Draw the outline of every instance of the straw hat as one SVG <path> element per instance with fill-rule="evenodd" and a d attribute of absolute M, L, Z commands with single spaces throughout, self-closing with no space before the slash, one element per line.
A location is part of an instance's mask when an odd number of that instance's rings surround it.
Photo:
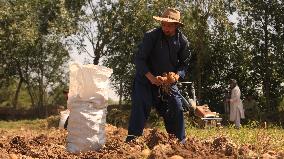
<path fill-rule="evenodd" d="M 176 23 L 180 24 L 182 27 L 184 24 L 180 22 L 180 12 L 177 10 L 173 8 L 167 8 L 164 12 L 161 17 L 157 16 L 153 16 L 154 19 L 158 21 L 162 21 Z"/>

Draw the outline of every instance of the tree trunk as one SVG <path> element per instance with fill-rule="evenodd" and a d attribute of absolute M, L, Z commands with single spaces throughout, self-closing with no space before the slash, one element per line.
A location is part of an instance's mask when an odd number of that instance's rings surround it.
<path fill-rule="evenodd" d="M 94 56 L 93 63 L 94 65 L 98 65 L 100 59 L 102 55 L 104 46 L 105 44 L 103 40 L 100 44 L 100 38 L 101 40 L 100 36 L 97 41 L 96 45 L 92 44 L 94 52 Z"/>
<path fill-rule="evenodd" d="M 197 56 L 197 100 L 200 100 L 201 99 L 202 85 L 202 78 L 201 74 L 202 70 L 201 57 L 201 49 Z"/>
<path fill-rule="evenodd" d="M 200 26 L 198 30 L 197 31 L 197 35 L 199 38 L 197 40 L 197 49 L 198 53 L 197 54 L 197 100 L 201 100 L 202 98 L 202 78 L 203 68 L 204 58 L 203 58 L 205 54 L 205 33 L 204 35 L 205 30 L 204 26 L 206 25 L 206 19 L 208 18 L 201 16 L 203 17 L 198 17 L 200 18 L 200 22 L 197 23 L 199 23 L 198 26 Z"/>
<path fill-rule="evenodd" d="M 43 89 L 43 80 L 44 68 L 44 64 L 40 63 L 38 63 L 38 115 L 39 117 L 43 117 L 45 113 L 44 105 L 44 101 L 43 96 L 44 96 Z M 40 51 L 44 51 L 41 45 L 40 47 Z M 40 61 L 43 61 L 43 57 L 39 57 L 41 58 Z M 40 44 L 42 44 L 42 41 L 40 41 Z"/>
<path fill-rule="evenodd" d="M 25 83 L 27 84 L 28 93 L 30 97 L 32 106 L 33 117 L 37 117 L 35 115 L 36 110 L 34 98 L 32 94 L 32 92 L 29 82 Z"/>
<path fill-rule="evenodd" d="M 12 118 L 13 119 L 15 118 L 15 114 L 17 107 L 18 103 L 18 99 L 20 92 L 21 87 L 24 79 L 23 78 L 22 72 L 21 71 L 21 67 L 17 61 L 16 63 L 17 67 L 18 71 L 17 69 L 19 75 L 19 79 L 20 79 L 16 89 L 16 91 L 13 99 L 12 102 L 13 109 Z"/>
<path fill-rule="evenodd" d="M 122 86 L 122 81 L 120 81 L 119 92 L 119 104 L 121 107 L 122 103 L 123 89 Z"/>
<path fill-rule="evenodd" d="M 267 26 L 268 28 L 268 19 L 266 15 L 265 16 L 263 28 L 264 32 L 264 53 L 263 62 L 265 65 L 264 70 L 263 89 L 265 90 L 263 90 L 265 98 L 266 107 L 270 110 L 272 110 L 271 104 L 270 101 L 271 101 L 270 96 L 270 73 L 271 75 L 270 68 L 269 50 L 268 47 L 269 44 L 268 33 L 269 35 L 268 31 Z"/>
<path fill-rule="evenodd" d="M 16 110 L 17 108 L 18 101 L 18 97 L 20 92 L 20 90 L 22 83 L 22 79 L 20 79 L 19 83 L 18 83 L 14 97 L 12 101 L 13 109 Z"/>
<path fill-rule="evenodd" d="M 93 58 L 93 63 L 94 65 L 98 65 L 100 57 L 96 56 Z"/>

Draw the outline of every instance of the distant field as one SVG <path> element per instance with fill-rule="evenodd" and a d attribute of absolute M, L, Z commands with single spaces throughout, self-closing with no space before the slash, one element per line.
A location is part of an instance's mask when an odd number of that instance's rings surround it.
<path fill-rule="evenodd" d="M 0 129 L 8 129 L 6 130 L 13 129 L 24 129 L 41 130 L 45 130 L 52 127 L 57 127 L 59 122 L 59 116 L 52 116 L 46 119 L 42 119 L 26 120 L 8 121 L 1 121 L 0 119 Z"/>

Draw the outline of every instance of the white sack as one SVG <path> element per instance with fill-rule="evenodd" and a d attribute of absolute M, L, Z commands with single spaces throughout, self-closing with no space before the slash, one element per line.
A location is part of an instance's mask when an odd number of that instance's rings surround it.
<path fill-rule="evenodd" d="M 93 64 L 88 65 L 72 64 L 70 67 L 70 79 L 68 99 L 68 108 L 70 111 L 69 119 L 67 129 L 68 133 L 67 138 L 67 150 L 73 153 L 84 152 L 88 151 L 97 150 L 102 147 L 105 143 L 105 127 L 107 110 L 108 90 L 108 79 L 112 73 L 111 69 L 102 66 L 92 65 Z"/>
<path fill-rule="evenodd" d="M 90 64 L 86 65 L 82 65 L 75 63 L 70 65 L 70 80 L 68 98 L 68 102 L 77 101 L 79 100 L 84 101 L 94 100 L 98 101 L 98 100 L 103 104 L 108 98 L 108 88 L 109 78 L 112 73 L 112 69 L 107 68 L 107 67 Z"/>
<path fill-rule="evenodd" d="M 105 109 L 95 109 L 92 103 L 83 102 L 79 102 L 78 103 L 74 103 L 73 102 L 74 108 L 70 113 L 67 129 L 68 133 L 67 138 L 67 149 L 68 151 L 73 153 L 84 152 L 93 150 L 97 150 L 103 146 L 105 142 L 105 127 L 107 110 Z"/>

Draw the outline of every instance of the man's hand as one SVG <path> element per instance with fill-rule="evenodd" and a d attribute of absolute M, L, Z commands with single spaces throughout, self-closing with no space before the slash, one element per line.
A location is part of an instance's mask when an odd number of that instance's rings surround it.
<path fill-rule="evenodd" d="M 173 72 L 169 72 L 167 75 L 168 83 L 171 83 L 169 84 L 177 82 L 179 78 L 179 75 Z"/>
<path fill-rule="evenodd" d="M 157 79 L 161 81 L 163 85 L 164 84 L 167 82 L 167 77 L 161 76 L 157 76 Z"/>
<path fill-rule="evenodd" d="M 156 77 L 152 75 L 153 74 L 149 72 L 145 74 L 145 75 L 152 84 L 159 86 L 163 84 L 168 85 L 169 85 L 178 81 L 179 77 L 179 75 L 173 72 L 165 73 L 164 72 L 163 76 L 158 76 Z"/>
<path fill-rule="evenodd" d="M 163 84 L 163 81 L 160 77 L 159 79 L 160 76 L 155 77 L 154 75 L 153 77 L 153 74 L 149 72 L 148 71 L 145 75 L 151 83 L 157 86 L 159 86 Z"/>
<path fill-rule="evenodd" d="M 175 74 L 175 76 L 174 76 L 176 80 L 177 81 L 178 81 L 180 77 L 179 74 Z"/>
<path fill-rule="evenodd" d="M 170 84 L 177 82 L 179 78 L 179 75 L 173 72 L 170 72 L 166 74 L 167 78 L 167 83 Z"/>

